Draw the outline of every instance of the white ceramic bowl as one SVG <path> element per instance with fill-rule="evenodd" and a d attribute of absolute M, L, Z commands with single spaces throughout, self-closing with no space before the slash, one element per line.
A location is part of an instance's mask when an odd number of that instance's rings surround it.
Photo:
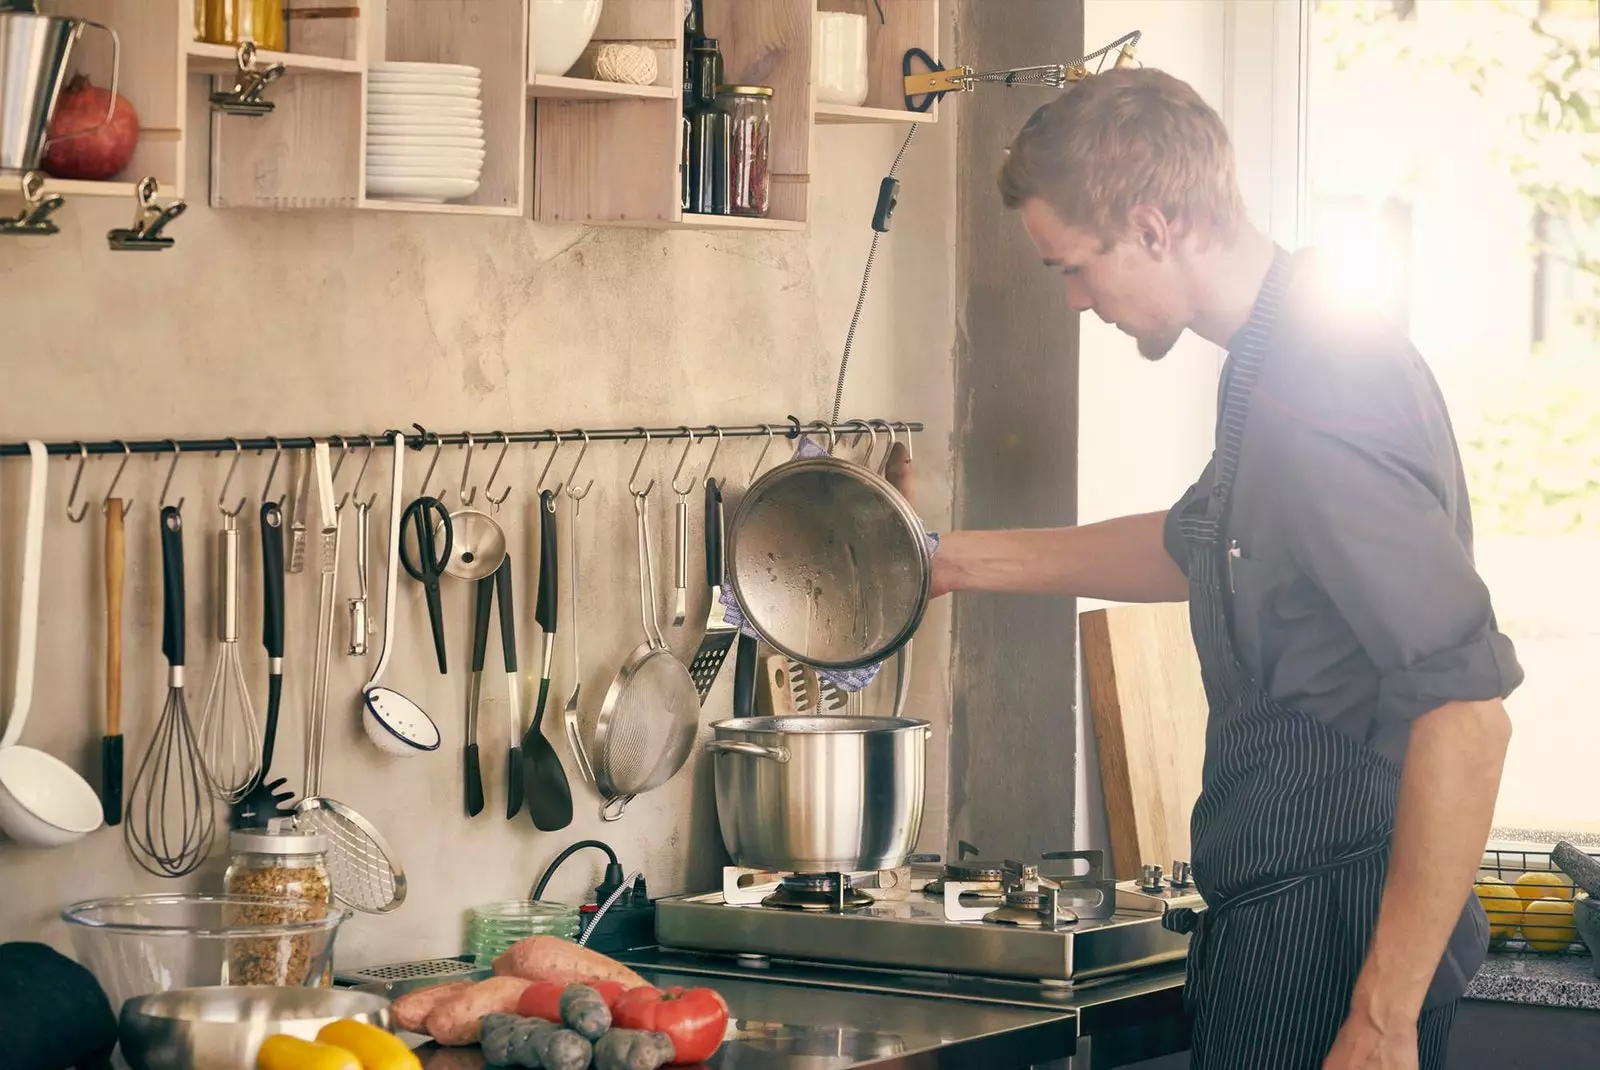
<path fill-rule="evenodd" d="M 100 827 L 102 819 L 100 802 L 93 788 L 72 768 L 48 753 L 26 746 L 13 746 L 0 750 L 0 825 L 17 842 L 33 846 L 52 847 L 67 844 Z"/>
<path fill-rule="evenodd" d="M 392 136 L 431 136 L 462 137 L 482 140 L 482 121 L 471 119 L 417 119 L 409 120 L 397 117 L 383 116 L 370 116 L 368 122 L 368 134 Z"/>
<path fill-rule="evenodd" d="M 397 85 L 374 81 L 369 84 L 369 99 L 385 99 L 403 96 L 419 96 L 433 100 L 456 99 L 478 99 L 481 92 L 481 85 L 477 83 L 448 84 L 444 83 L 410 83 Z"/>
<path fill-rule="evenodd" d="M 423 62 L 384 61 L 369 64 L 369 71 L 376 73 L 416 74 L 429 75 L 454 75 L 481 78 L 482 69 L 467 65 Z"/>
<path fill-rule="evenodd" d="M 404 110 L 415 110 L 420 112 L 477 117 L 481 115 L 482 105 L 476 97 L 451 97 L 412 93 L 400 94 L 368 94 L 368 112 L 381 108 L 389 111 Z"/>
<path fill-rule="evenodd" d="M 537 74 L 564 75 L 573 67 L 594 35 L 603 8 L 603 0 L 533 0 L 531 31 L 534 45 L 534 70 Z"/>
<path fill-rule="evenodd" d="M 376 161 L 415 161 L 419 162 L 452 161 L 479 164 L 485 158 L 486 152 L 482 149 L 448 147 L 390 146 L 368 144 L 367 157 L 369 163 Z"/>
<path fill-rule="evenodd" d="M 381 148 L 385 150 L 406 149 L 454 149 L 483 150 L 486 144 L 483 138 L 427 135 L 406 135 L 368 134 L 367 143 L 369 150 Z"/>
<path fill-rule="evenodd" d="M 481 168 L 462 166 L 461 167 L 408 165 L 396 165 L 392 166 L 369 166 L 367 172 L 368 178 L 433 178 L 466 180 L 477 182 L 481 180 Z"/>
<path fill-rule="evenodd" d="M 469 179 L 433 177 L 404 177 L 376 176 L 368 174 L 366 185 L 369 196 L 405 199 L 428 203 L 437 203 L 469 197 L 479 189 L 479 180 Z"/>

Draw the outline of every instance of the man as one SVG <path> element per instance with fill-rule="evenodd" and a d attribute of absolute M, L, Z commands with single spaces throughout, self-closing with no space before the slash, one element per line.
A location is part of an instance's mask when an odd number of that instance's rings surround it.
<path fill-rule="evenodd" d="M 1187 329 L 1227 350 L 1212 463 L 1172 510 L 1060 530 L 951 532 L 935 559 L 934 591 L 1048 592 L 1129 602 L 1187 600 L 1210 707 L 1201 795 L 1192 814 L 1192 863 L 1208 908 L 1192 918 L 1187 990 L 1196 1070 L 1442 1068 L 1454 1006 L 1487 950 L 1487 921 L 1470 890 L 1486 843 L 1510 728 L 1502 703 L 1522 674 L 1473 565 L 1468 497 L 1444 401 L 1421 357 L 1391 325 L 1336 309 L 1324 296 L 1314 255 L 1285 253 L 1246 221 L 1226 129 L 1190 86 L 1156 69 L 1126 69 L 1094 75 L 1036 112 L 1013 143 L 999 185 L 1076 311 L 1092 311 L 1135 339 L 1144 358 L 1161 360 Z"/>

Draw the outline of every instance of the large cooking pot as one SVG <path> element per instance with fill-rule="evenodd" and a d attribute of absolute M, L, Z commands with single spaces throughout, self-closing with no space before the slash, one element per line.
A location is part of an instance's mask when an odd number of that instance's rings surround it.
<path fill-rule="evenodd" d="M 724 845 L 737 865 L 768 870 L 808 873 L 878 870 L 902 866 L 917 842 L 924 806 L 926 744 L 931 732 L 928 721 L 909 718 L 790 716 L 725 720 L 712 725 L 716 737 L 704 746 L 713 754 L 717 812 Z"/>
<path fill-rule="evenodd" d="M 909 502 L 884 478 L 864 466 L 839 458 L 820 456 L 788 462 L 769 471 L 748 488 L 728 528 L 726 561 L 728 577 L 747 622 L 763 641 L 792 660 L 828 670 L 858 669 L 881 662 L 911 640 L 929 601 L 931 557 L 923 525 Z"/>

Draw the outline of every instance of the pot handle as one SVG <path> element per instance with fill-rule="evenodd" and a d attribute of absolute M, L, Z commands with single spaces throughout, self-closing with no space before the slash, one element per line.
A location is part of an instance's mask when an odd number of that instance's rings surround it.
<path fill-rule="evenodd" d="M 81 33 L 82 27 L 89 26 L 107 33 L 111 38 L 113 50 L 113 70 L 109 98 L 107 115 L 99 124 L 46 140 L 46 147 L 59 142 L 96 132 L 109 124 L 114 117 L 120 76 L 120 38 L 114 30 L 107 26 L 89 19 L 77 19 L 78 27 L 74 37 Z"/>
<path fill-rule="evenodd" d="M 786 746 L 770 747 L 751 742 L 730 740 L 715 739 L 705 743 L 705 750 L 714 753 L 731 753 L 772 760 L 779 763 L 787 763 L 790 759 L 790 751 Z"/>

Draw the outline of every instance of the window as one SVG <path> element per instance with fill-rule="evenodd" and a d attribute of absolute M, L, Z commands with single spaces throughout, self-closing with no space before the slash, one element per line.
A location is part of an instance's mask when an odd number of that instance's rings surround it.
<path fill-rule="evenodd" d="M 1600 831 L 1600 796 L 1593 791 L 1594 667 L 1600 661 L 1600 199 L 1593 195 L 1596 161 L 1600 161 L 1600 0 L 1542 0 L 1539 5 L 1443 0 L 1407 10 L 1367 0 L 1323 0 L 1310 8 L 1306 65 L 1304 182 L 1310 243 L 1327 247 L 1350 266 L 1350 299 L 1379 303 L 1406 326 L 1436 374 L 1449 402 L 1472 496 L 1478 566 L 1492 592 L 1501 627 L 1516 644 L 1527 680 L 1507 704 L 1516 725 L 1494 823 L 1503 830 L 1571 833 Z"/>

